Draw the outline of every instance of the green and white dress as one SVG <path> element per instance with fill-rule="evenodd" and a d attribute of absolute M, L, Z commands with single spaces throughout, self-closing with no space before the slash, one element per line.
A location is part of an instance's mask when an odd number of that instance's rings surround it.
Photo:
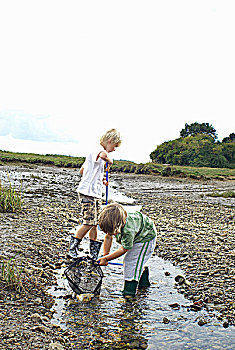
<path fill-rule="evenodd" d="M 147 216 L 138 211 L 133 213 L 128 213 L 126 223 L 121 232 L 115 236 L 118 243 L 122 245 L 124 249 L 128 249 L 128 251 L 125 255 L 123 263 L 124 269 L 124 279 L 128 281 L 134 280 L 139 281 L 145 265 L 148 260 L 151 256 L 153 252 L 155 247 L 156 239 L 157 234 L 155 226 L 152 220 Z"/>

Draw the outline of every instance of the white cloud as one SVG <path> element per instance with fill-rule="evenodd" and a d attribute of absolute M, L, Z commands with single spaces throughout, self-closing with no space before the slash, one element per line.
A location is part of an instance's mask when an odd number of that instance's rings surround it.
<path fill-rule="evenodd" d="M 63 130 L 56 125 L 49 117 L 44 116 L 40 116 L 30 115 L 20 112 L 0 112 L 0 136 L 4 136 L 11 135 L 15 139 L 36 141 L 45 142 L 69 142 L 76 141 L 64 132 L 63 134 Z"/>

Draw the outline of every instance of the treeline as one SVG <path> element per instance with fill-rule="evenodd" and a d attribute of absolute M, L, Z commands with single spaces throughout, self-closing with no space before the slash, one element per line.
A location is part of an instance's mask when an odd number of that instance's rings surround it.
<path fill-rule="evenodd" d="M 160 145 L 150 154 L 150 158 L 155 162 L 165 164 L 199 167 L 226 168 L 235 169 L 235 134 L 231 133 L 228 137 L 224 138 L 222 142 L 216 141 L 217 137 L 215 129 L 207 123 L 194 123 L 190 125 L 185 124 L 185 128 L 180 131 L 181 137 L 175 140 L 166 142 Z"/>

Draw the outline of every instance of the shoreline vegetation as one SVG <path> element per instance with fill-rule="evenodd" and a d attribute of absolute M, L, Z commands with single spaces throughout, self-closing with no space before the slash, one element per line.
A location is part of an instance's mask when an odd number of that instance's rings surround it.
<path fill-rule="evenodd" d="M 197 180 L 208 180 L 212 179 L 217 180 L 235 180 L 235 169 L 223 168 L 196 167 L 188 166 L 182 166 L 167 164 L 160 164 L 155 162 L 141 163 L 135 163 L 131 161 L 123 160 L 115 160 L 110 172 L 119 172 L 137 174 L 154 175 L 159 176 L 170 177 L 189 178 Z M 0 151 L 0 166 L 8 164 L 37 165 L 52 166 L 70 168 L 80 168 L 86 158 L 83 157 L 75 157 L 62 155 L 48 154 L 44 155 L 29 153 L 19 153 L 7 151 Z"/>

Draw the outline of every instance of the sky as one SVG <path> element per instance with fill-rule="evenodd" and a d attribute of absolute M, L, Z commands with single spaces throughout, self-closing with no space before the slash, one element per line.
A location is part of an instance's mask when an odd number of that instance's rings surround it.
<path fill-rule="evenodd" d="M 150 153 L 161 143 L 178 138 L 186 123 L 210 123 L 216 130 L 220 141 L 235 130 L 235 52 L 234 47 L 235 19 L 235 0 L 229 0 L 153 0 L 86 1 L 72 0 L 0 0 L 0 149 L 15 152 L 27 152 L 45 154 L 61 154 L 75 156 L 84 156 L 98 145 L 100 138 L 108 129 L 115 128 L 121 133 L 122 143 L 112 156 L 116 159 L 124 159 L 136 162 L 148 162 Z"/>

